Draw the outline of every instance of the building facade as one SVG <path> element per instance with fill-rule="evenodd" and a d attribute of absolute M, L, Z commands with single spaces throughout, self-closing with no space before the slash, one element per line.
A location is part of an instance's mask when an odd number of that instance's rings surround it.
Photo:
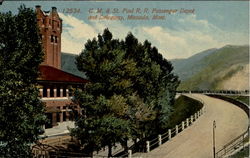
<path fill-rule="evenodd" d="M 40 76 L 38 77 L 39 88 L 41 99 L 44 103 L 46 107 L 46 115 L 49 121 L 45 126 L 45 128 L 50 128 L 56 126 L 65 121 L 73 120 L 73 117 L 81 112 L 79 105 L 74 105 L 71 99 L 72 97 L 72 91 L 77 88 L 81 88 L 89 81 L 82 78 L 61 70 L 61 41 L 62 25 L 62 21 L 58 15 L 56 7 L 52 7 L 51 11 L 42 11 L 41 6 L 36 6 L 37 22 L 38 26 L 40 30 L 40 37 L 41 37 L 44 54 L 44 61 L 39 67 Z"/>

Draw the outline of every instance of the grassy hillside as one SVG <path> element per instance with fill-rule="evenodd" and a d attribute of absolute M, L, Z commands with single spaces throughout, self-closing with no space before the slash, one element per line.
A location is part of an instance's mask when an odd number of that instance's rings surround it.
<path fill-rule="evenodd" d="M 169 120 L 170 120 L 168 128 L 172 128 L 179 124 L 187 118 L 194 114 L 203 107 L 202 103 L 198 101 L 183 95 L 182 95 L 176 99 L 173 108 L 173 113 L 171 115 Z"/>
<path fill-rule="evenodd" d="M 76 55 L 67 53 L 61 53 L 62 70 L 73 74 L 81 77 L 86 78 L 85 74 L 84 73 L 79 71 L 77 68 L 76 64 L 75 63 L 75 59 Z"/>
<path fill-rule="evenodd" d="M 192 77 L 192 76 L 200 71 L 208 65 L 210 63 L 202 61 L 203 58 L 215 52 L 218 49 L 210 49 L 205 51 L 204 51 L 200 53 L 196 54 L 193 56 L 189 58 L 185 59 L 177 59 L 171 60 L 172 63 L 174 67 L 174 70 L 178 75 L 181 80 L 186 80 Z"/>
<path fill-rule="evenodd" d="M 233 99 L 238 100 L 248 105 L 249 107 L 249 96 L 237 96 L 239 95 L 234 96 L 230 95 L 231 96 L 226 96 Z"/>
<path fill-rule="evenodd" d="M 178 88 L 178 90 L 201 90 L 208 89 L 213 90 L 224 89 L 228 88 L 229 89 L 235 89 L 234 86 L 240 86 L 238 85 L 232 85 L 235 84 L 246 82 L 239 88 L 244 90 L 249 88 L 244 85 L 248 85 L 248 78 L 249 72 L 248 74 L 249 55 L 249 46 L 225 46 L 225 47 L 215 50 L 211 54 L 211 52 L 204 56 L 194 63 L 187 62 L 185 67 L 180 70 L 174 68 L 174 72 L 181 76 L 183 72 L 187 72 L 190 77 L 189 78 L 181 77 L 182 82 Z M 233 80 L 229 80 L 237 75 L 239 76 Z M 246 73 L 241 73 L 241 75 L 238 74 L 243 71 Z M 225 85 L 229 85 L 229 87 L 225 87 Z M 191 59 L 186 59 L 189 60 Z"/>

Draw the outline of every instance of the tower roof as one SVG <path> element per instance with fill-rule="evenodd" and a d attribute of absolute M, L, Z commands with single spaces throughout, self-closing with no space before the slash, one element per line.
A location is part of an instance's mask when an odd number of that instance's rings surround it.
<path fill-rule="evenodd" d="M 89 82 L 89 81 L 85 79 L 75 75 L 69 73 L 53 67 L 51 66 L 44 65 L 40 65 L 39 68 L 40 75 L 38 79 L 38 81 L 55 82 L 66 83 L 83 84 Z"/>

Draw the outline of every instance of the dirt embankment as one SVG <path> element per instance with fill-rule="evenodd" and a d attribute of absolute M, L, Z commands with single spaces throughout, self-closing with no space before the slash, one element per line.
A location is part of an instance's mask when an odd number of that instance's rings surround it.
<path fill-rule="evenodd" d="M 247 65 L 244 65 L 242 69 L 237 72 L 229 78 L 224 81 L 223 80 L 223 84 L 222 82 L 220 86 L 222 89 L 229 90 L 248 90 L 249 88 L 249 64 L 245 64 Z"/>

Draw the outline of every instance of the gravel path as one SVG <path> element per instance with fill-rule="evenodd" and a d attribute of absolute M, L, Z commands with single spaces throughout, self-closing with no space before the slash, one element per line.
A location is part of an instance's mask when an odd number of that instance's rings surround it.
<path fill-rule="evenodd" d="M 216 120 L 216 152 L 220 149 L 227 143 L 242 133 L 247 130 L 248 124 L 248 118 L 244 111 L 232 104 L 219 99 L 214 98 L 199 94 L 190 94 L 186 96 L 198 98 L 204 101 L 205 105 L 205 113 L 191 126 L 186 129 L 170 141 L 167 142 L 161 146 L 146 154 L 136 155 L 137 156 L 152 158 L 213 158 L 212 135 L 213 121 Z"/>

